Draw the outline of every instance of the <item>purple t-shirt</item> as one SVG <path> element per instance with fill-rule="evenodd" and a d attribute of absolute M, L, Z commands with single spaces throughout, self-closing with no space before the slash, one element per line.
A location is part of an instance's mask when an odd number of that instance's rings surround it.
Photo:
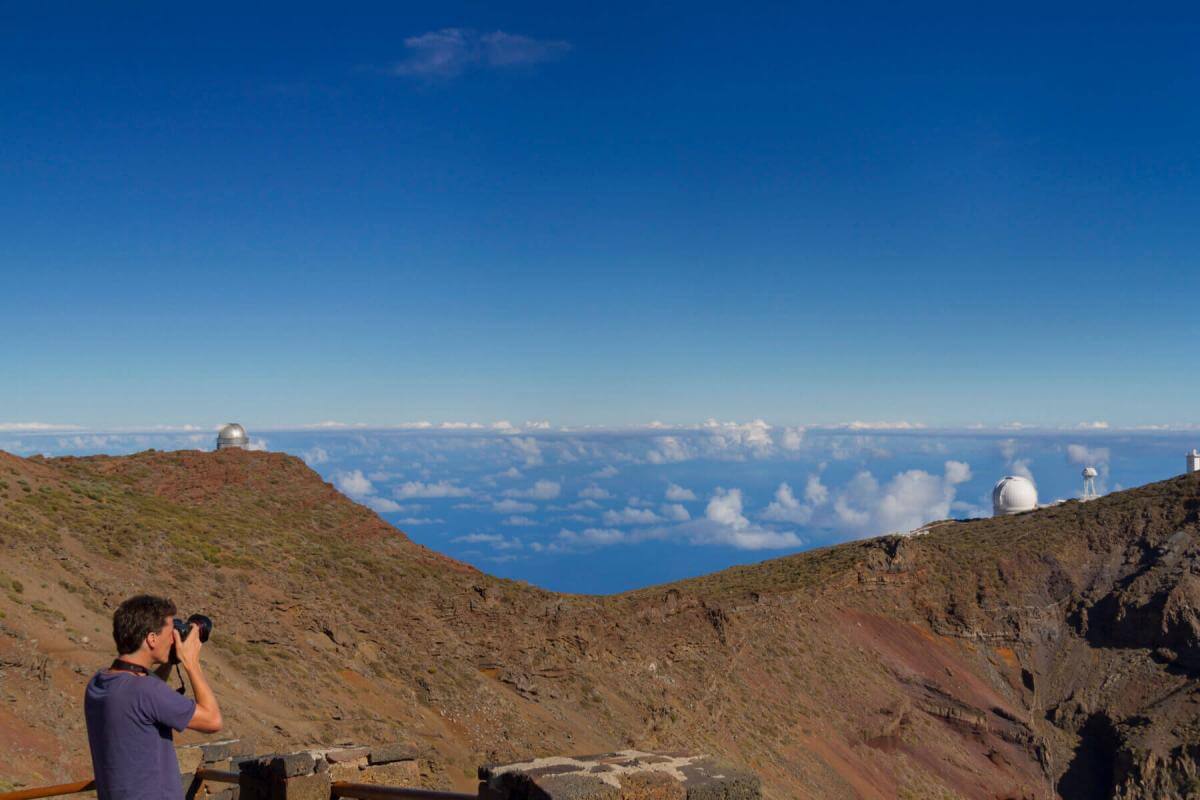
<path fill-rule="evenodd" d="M 182 800 L 183 792 L 178 763 L 174 749 L 172 729 L 182 732 L 191 720 L 196 706 L 193 700 L 177 693 L 165 682 L 154 675 L 142 676 L 123 671 L 115 672 L 105 670 L 96 673 L 87 685 L 84 707 L 98 800 Z"/>

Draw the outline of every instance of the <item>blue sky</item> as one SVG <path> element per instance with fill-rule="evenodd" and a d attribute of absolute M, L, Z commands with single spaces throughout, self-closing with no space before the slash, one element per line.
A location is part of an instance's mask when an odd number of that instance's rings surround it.
<path fill-rule="evenodd" d="M 991 487 L 1004 474 L 1024 475 L 1035 481 L 1042 504 L 1079 496 L 1084 465 L 1098 469 L 1097 488 L 1103 493 L 1170 477 L 1184 471 L 1184 453 L 1200 442 L 1200 430 L 1039 429 L 932 429 L 854 425 L 824 428 L 710 421 L 694 425 L 608 429 L 567 429 L 539 424 L 417 424 L 389 430 L 330 424 L 314 430 L 250 430 L 252 447 L 296 454 L 350 498 L 370 507 L 418 542 L 494 573 L 566 592 L 607 593 L 661 583 L 851 539 L 913 529 L 936 519 L 989 516 Z M 145 449 L 210 449 L 216 431 L 89 432 L 0 430 L 0 449 L 23 454 L 127 453 Z"/>
<path fill-rule="evenodd" d="M 1194 47 L 1200 14 L 1185 5 L 1159 14 L 1113 5 L 811 4 L 707 5 L 339 4 L 82 5 L 49 3 L 8 5 L 0 15 L 0 345 L 0 420 L 111 428 L 240 420 L 262 428 L 339 420 L 385 425 L 420 419 L 545 419 L 576 426 L 764 418 L 780 425 L 910 419 L 937 426 L 1106 420 L 1115 425 L 1190 423 L 1199 386 L 1194 360 L 1200 108 Z"/>
<path fill-rule="evenodd" d="M 561 589 L 611 591 L 982 509 L 994 479 L 1008 470 L 1035 472 L 1044 500 L 1073 496 L 1082 462 L 1096 462 L 1109 489 L 1170 476 L 1194 442 L 1200 190 L 1196 9 L 1132 10 L 1121 4 L 740 4 L 437 4 L 80 5 L 48 2 L 0 9 L 0 450 L 61 453 L 209 446 L 215 424 L 243 421 L 267 448 L 290 451 L 421 541 L 488 569 Z"/>

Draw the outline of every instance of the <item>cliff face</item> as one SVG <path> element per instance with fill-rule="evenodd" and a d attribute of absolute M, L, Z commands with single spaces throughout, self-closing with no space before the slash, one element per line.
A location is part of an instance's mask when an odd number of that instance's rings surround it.
<path fill-rule="evenodd" d="M 217 620 L 205 657 L 231 733 L 257 738 L 261 749 L 339 740 L 410 740 L 440 766 L 442 785 L 469 788 L 478 763 L 621 748 L 708 750 L 759 772 L 768 797 L 1181 798 L 1200 788 L 1200 727 L 1196 674 L 1200 667 L 1200 477 L 1186 476 L 1082 504 L 1073 502 L 1016 517 L 937 525 L 927 535 L 857 542 L 612 597 L 562 596 L 489 576 L 418 546 L 288 456 L 232 450 L 50 460 L 0 456 L 0 749 L 9 754 L 0 779 L 31 784 L 84 776 L 89 768 L 80 704 L 86 678 L 111 658 L 110 618 L 116 603 L 139 590 L 168 594 L 184 614 L 200 610 Z"/>

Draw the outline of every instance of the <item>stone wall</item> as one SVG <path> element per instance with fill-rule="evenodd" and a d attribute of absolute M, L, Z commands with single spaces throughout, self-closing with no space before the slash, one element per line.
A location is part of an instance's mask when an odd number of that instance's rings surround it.
<path fill-rule="evenodd" d="M 541 758 L 512 764 L 480 767 L 479 797 L 483 800 L 759 800 L 761 793 L 760 780 L 754 774 L 720 762 L 709 756 L 670 752 L 625 751 L 590 756 Z"/>
<path fill-rule="evenodd" d="M 512 764 L 482 766 L 479 771 L 478 797 L 482 800 L 761 800 L 760 780 L 753 774 L 705 755 L 671 752 L 623 751 L 590 756 L 541 758 Z M 420 788 L 444 788 L 431 785 L 432 769 L 405 744 L 366 746 L 344 745 L 328 748 L 313 748 L 290 753 L 253 754 L 253 744 L 245 740 L 230 740 L 177 747 L 186 800 L 330 800 L 332 783 L 350 783 Z M 203 780 L 194 773 L 203 768 L 238 774 L 238 784 Z"/>
<path fill-rule="evenodd" d="M 181 773 L 181 779 L 187 800 L 238 800 L 239 791 L 236 785 L 218 783 L 202 783 L 194 779 L 194 772 L 200 768 L 239 772 L 239 761 L 252 757 L 253 751 L 253 741 L 241 739 L 231 739 L 200 744 L 176 746 L 176 753 Z"/>
<path fill-rule="evenodd" d="M 432 777 L 414 751 L 404 744 L 365 746 L 344 745 L 327 748 L 315 748 L 289 753 L 253 754 L 253 744 L 246 740 L 227 740 L 219 742 L 176 747 L 186 800 L 329 800 L 331 783 L 338 782 L 413 787 L 428 787 Z M 238 773 L 239 784 L 201 780 L 195 776 L 195 771 L 202 768 Z"/>

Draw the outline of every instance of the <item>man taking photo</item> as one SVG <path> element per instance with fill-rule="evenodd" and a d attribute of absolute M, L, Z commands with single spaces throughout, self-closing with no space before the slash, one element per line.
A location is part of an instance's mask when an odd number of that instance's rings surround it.
<path fill-rule="evenodd" d="M 169 599 L 140 594 L 123 601 L 113 616 L 113 633 L 118 655 L 110 667 L 95 674 L 87 685 L 84 707 L 98 800 L 182 800 L 183 790 L 171 731 L 195 730 L 208 733 L 220 731 L 222 720 L 218 704 L 200 666 L 201 637 L 194 627 L 183 638 L 174 627 L 175 606 Z M 188 678 L 196 700 L 188 699 L 165 683 L 170 671 L 172 647 Z"/>

